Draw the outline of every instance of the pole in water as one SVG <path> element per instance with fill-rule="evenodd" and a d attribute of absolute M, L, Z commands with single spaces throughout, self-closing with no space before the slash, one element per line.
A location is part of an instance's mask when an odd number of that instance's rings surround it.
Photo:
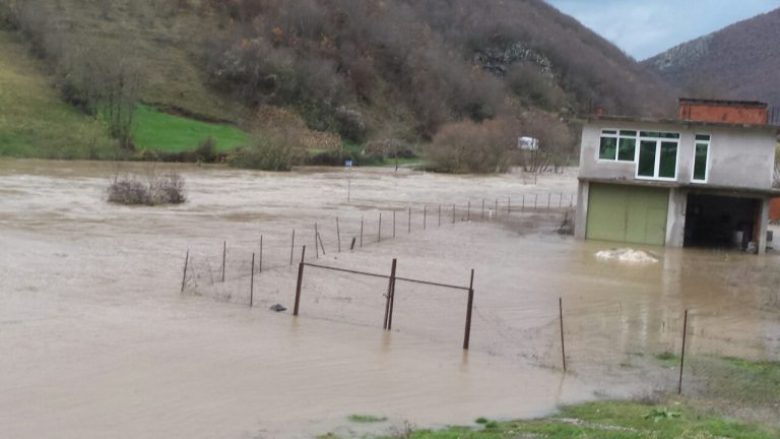
<path fill-rule="evenodd" d="M 221 280 L 223 284 L 225 281 L 226 259 L 226 241 L 223 241 L 223 248 L 222 267 Z"/>
<path fill-rule="evenodd" d="M 323 255 L 324 257 L 326 254 L 326 250 L 325 252 L 324 244 L 321 237 L 321 234 L 317 233 L 317 238 L 319 242 L 319 245 Z"/>
<path fill-rule="evenodd" d="M 183 270 L 183 274 L 181 286 L 181 292 L 182 294 L 184 290 L 186 285 L 187 272 L 188 268 L 189 254 L 189 248 L 186 253 L 185 260 L 184 268 Z"/>
<path fill-rule="evenodd" d="M 684 319 L 682 341 L 681 355 L 678 388 L 678 394 L 682 394 L 683 376 L 684 366 L 686 346 L 687 337 L 688 315 L 688 310 L 686 309 L 684 313 Z"/>
<path fill-rule="evenodd" d="M 253 252 L 252 257 L 251 266 L 250 273 L 251 271 L 250 280 L 250 298 L 249 307 L 251 308 L 253 307 L 254 275 L 255 258 L 255 254 Z"/>
<path fill-rule="evenodd" d="M 315 243 L 315 258 L 319 259 L 319 245 L 318 226 L 316 222 L 315 221 L 314 229 L 315 233 L 314 237 Z"/>
<path fill-rule="evenodd" d="M 340 230 L 340 226 L 339 219 L 337 216 L 336 220 L 337 232 L 338 250 L 339 254 L 341 251 L 341 247 Z"/>
<path fill-rule="evenodd" d="M 383 329 L 388 330 L 390 318 L 390 312 L 392 292 L 393 292 L 395 278 L 397 259 L 393 259 L 391 267 L 391 272 L 387 290 L 385 312 Z"/>
<path fill-rule="evenodd" d="M 472 317 L 473 304 L 474 296 L 474 271 L 472 268 L 471 272 L 469 289 L 468 293 L 468 297 L 466 318 L 464 338 L 463 347 L 464 350 L 468 350 L 470 346 L 470 337 Z"/>
<path fill-rule="evenodd" d="M 522 200 L 521 211 L 524 211 L 525 207 L 525 194 L 522 195 Z"/>
<path fill-rule="evenodd" d="M 394 300 L 396 281 L 396 269 L 397 261 L 395 258 L 393 261 L 390 280 L 389 283 L 389 311 L 386 328 L 388 332 L 392 330 L 392 326 L 394 307 Z"/>
<path fill-rule="evenodd" d="M 293 315 L 298 317 L 302 284 L 304 269 L 304 264 L 306 247 L 305 244 L 302 248 L 301 260 L 299 264 L 299 269 L 298 273 L 296 290 L 294 304 Z"/>
<path fill-rule="evenodd" d="M 534 209 L 537 209 L 538 205 L 538 194 L 534 194 Z"/>
<path fill-rule="evenodd" d="M 393 210 L 393 227 L 392 236 L 394 240 L 396 237 L 396 218 L 397 214 L 396 210 Z"/>
<path fill-rule="evenodd" d="M 559 313 L 560 331 L 561 345 L 562 361 L 563 371 L 565 372 L 567 371 L 566 356 L 565 352 L 564 329 L 563 317 L 562 304 L 562 298 L 559 298 Z"/>
<path fill-rule="evenodd" d="M 294 257 L 295 237 L 295 229 L 293 229 L 292 232 L 291 244 L 290 259 L 290 264 L 288 265 L 292 266 L 293 264 Z"/>

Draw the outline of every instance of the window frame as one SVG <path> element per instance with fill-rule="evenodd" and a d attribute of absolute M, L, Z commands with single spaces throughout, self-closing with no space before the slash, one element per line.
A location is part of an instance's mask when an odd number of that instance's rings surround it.
<path fill-rule="evenodd" d="M 635 179 L 639 180 L 654 181 L 677 181 L 679 176 L 679 163 L 681 138 L 680 133 L 666 132 L 661 134 L 673 134 L 678 136 L 676 138 L 666 137 L 643 137 L 639 131 L 637 138 L 638 139 L 635 157 L 636 168 L 635 171 Z M 640 166 L 639 162 L 640 158 L 641 144 L 642 141 L 655 142 L 654 171 L 652 176 L 639 175 Z M 661 149 L 663 143 L 676 143 L 675 156 L 674 177 L 663 177 L 659 176 L 661 159 Z"/>
<path fill-rule="evenodd" d="M 694 134 L 694 139 L 693 156 L 691 172 L 691 182 L 694 183 L 704 184 L 708 183 L 711 156 L 712 136 L 711 134 Z M 704 179 L 697 179 L 695 174 L 696 168 L 696 155 L 698 144 L 706 144 L 706 149 L 707 147 L 704 175 Z M 706 136 L 710 139 L 706 141 L 696 139 L 700 136 Z"/>
<path fill-rule="evenodd" d="M 635 129 L 602 128 L 600 132 L 598 147 L 596 149 L 596 158 L 597 162 L 612 163 L 636 163 L 637 159 L 637 152 L 639 148 L 640 130 Z M 601 143 L 603 138 L 608 138 L 615 139 L 616 143 L 615 150 L 615 154 L 614 158 L 601 158 Z M 620 145 L 622 139 L 634 139 L 634 154 L 631 160 L 620 159 Z M 628 131 L 632 131 L 636 133 L 634 136 L 621 135 L 621 132 L 625 132 Z"/>

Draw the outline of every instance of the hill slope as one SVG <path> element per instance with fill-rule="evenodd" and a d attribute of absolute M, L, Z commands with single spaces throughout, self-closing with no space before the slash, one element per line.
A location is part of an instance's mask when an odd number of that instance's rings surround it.
<path fill-rule="evenodd" d="M 720 97 L 736 99 L 757 100 L 768 102 L 776 106 L 780 106 L 780 8 L 771 12 L 734 24 L 714 33 L 673 48 L 641 63 L 647 68 L 659 74 L 671 84 L 699 97 Z"/>
<path fill-rule="evenodd" d="M 95 70 L 79 65 L 105 59 L 134 60 L 140 80 L 140 100 L 147 105 L 197 119 L 236 123 L 249 131 L 260 122 L 265 107 L 284 107 L 297 113 L 310 129 L 335 132 L 359 144 L 373 139 L 395 137 L 411 143 L 430 138 L 444 124 L 469 117 L 477 121 L 504 113 L 525 114 L 542 111 L 572 116 L 600 105 L 615 114 L 658 114 L 668 111 L 673 97 L 666 84 L 593 32 L 540 0 L 301 0 L 135 0 L 131 2 L 116 0 L 0 0 L 0 23 L 6 21 L 30 41 L 33 52 L 45 60 L 61 96 L 78 107 L 91 91 L 78 88 L 96 82 L 87 75 Z"/>

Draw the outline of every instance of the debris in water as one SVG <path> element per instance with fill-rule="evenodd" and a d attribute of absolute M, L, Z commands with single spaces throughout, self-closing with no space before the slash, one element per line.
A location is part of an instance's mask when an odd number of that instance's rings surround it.
<path fill-rule="evenodd" d="M 288 309 L 280 304 L 276 304 L 272 306 L 269 309 L 276 312 L 283 312 L 287 310 Z"/>
<path fill-rule="evenodd" d="M 595 253 L 596 258 L 603 261 L 610 261 L 614 260 L 619 262 L 628 263 L 646 264 L 651 263 L 657 263 L 659 259 L 656 255 L 646 251 L 627 248 L 617 248 L 619 249 L 602 250 Z"/>

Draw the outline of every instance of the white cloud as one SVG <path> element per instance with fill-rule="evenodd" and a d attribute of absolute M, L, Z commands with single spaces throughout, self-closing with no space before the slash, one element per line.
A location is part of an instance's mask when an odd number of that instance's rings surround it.
<path fill-rule="evenodd" d="M 717 30 L 730 24 L 780 7 L 780 0 L 591 0 L 546 0 L 551 4 L 563 12 L 573 16 L 586 25 L 606 38 L 637 59 L 643 59 L 654 55 L 676 45 Z"/>

